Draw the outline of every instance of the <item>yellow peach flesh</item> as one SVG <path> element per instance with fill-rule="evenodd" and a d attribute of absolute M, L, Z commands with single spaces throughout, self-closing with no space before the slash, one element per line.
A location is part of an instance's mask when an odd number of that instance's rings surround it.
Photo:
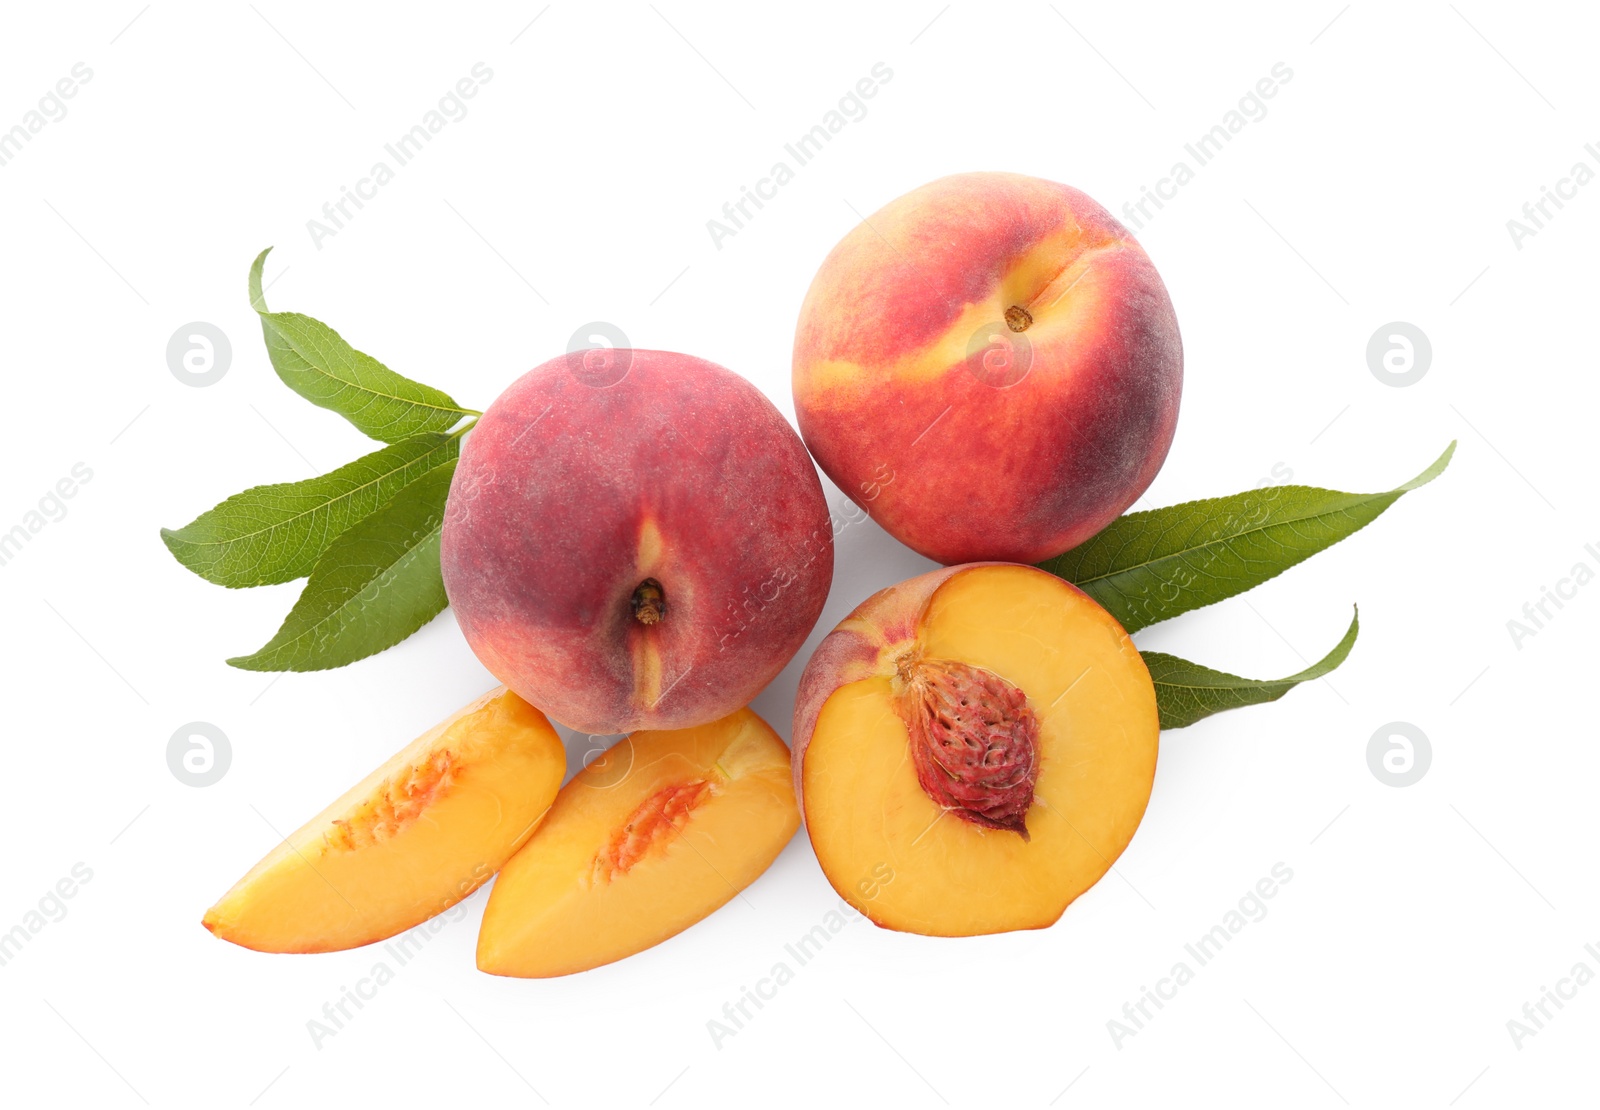
<path fill-rule="evenodd" d="M 326 952 L 366 945 L 403 932 L 455 904 L 485 882 L 528 838 L 553 801 L 566 768 L 563 744 L 543 714 L 503 687 L 484 696 L 424 734 L 277 846 L 206 913 L 203 922 L 215 935 L 247 948 L 271 952 Z"/>
<path fill-rule="evenodd" d="M 878 673 L 842 684 L 825 700 L 804 754 L 801 785 L 807 829 L 823 869 L 841 895 L 882 926 L 931 935 L 958 936 L 1047 926 L 1106 872 L 1131 839 L 1145 809 L 1153 780 L 1159 727 L 1152 683 L 1131 641 L 1111 617 L 1075 589 L 1033 568 L 994 566 L 956 572 L 934 591 L 912 637 L 878 647 Z M 984 668 L 1022 689 L 1040 721 L 1040 772 L 1026 820 L 1029 837 L 977 826 L 935 804 L 919 784 L 908 749 L 909 733 L 895 703 L 894 664 L 909 652 Z M 857 881 L 887 864 L 896 878 L 861 898 Z"/>
<path fill-rule="evenodd" d="M 635 954 L 678 933 L 715 911 L 763 873 L 798 828 L 799 818 L 790 781 L 788 748 L 765 722 L 747 708 L 707 725 L 681 730 L 636 732 L 578 775 L 563 790 L 540 828 L 497 878 L 483 921 L 477 956 L 480 970 L 509 977 L 550 977 L 586 970 Z"/>

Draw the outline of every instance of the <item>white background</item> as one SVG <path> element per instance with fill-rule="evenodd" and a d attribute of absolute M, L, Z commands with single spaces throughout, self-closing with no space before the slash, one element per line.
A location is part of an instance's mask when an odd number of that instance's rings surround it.
<path fill-rule="evenodd" d="M 1597 19 L 1577 6 L 1377 3 L 1245 6 L 1058 4 L 551 5 L 356 11 L 282 0 L 191 6 L 11 6 L 0 25 L 0 129 L 11 127 L 80 61 L 93 79 L 0 172 L 0 271 L 7 421 L 0 532 L 18 523 L 77 462 L 94 477 L 0 574 L 7 726 L 0 931 L 18 923 L 80 861 L 94 876 L 0 973 L 0 1099 L 15 1105 L 310 1106 L 508 1099 L 518 1105 L 1159 1105 L 1196 1099 L 1254 1106 L 1570 1104 L 1591 1087 L 1600 985 L 1589 984 L 1518 1048 L 1506 1025 L 1598 943 L 1596 739 L 1588 710 L 1600 586 L 1587 586 L 1519 649 L 1506 624 L 1600 544 L 1593 492 L 1595 243 L 1600 184 L 1588 185 L 1519 249 L 1505 225 L 1600 140 L 1592 71 Z M 908 189 L 949 172 L 1003 168 L 1075 184 L 1119 212 L 1281 61 L 1293 79 L 1139 234 L 1170 288 L 1186 341 L 1187 375 L 1178 438 L 1144 505 L 1237 491 L 1280 477 L 1354 491 L 1391 488 L 1460 439 L 1451 470 L 1350 540 L 1248 595 L 1141 634 L 1140 643 L 1262 678 L 1293 672 L 1334 644 L 1359 601 L 1364 631 L 1342 670 L 1279 701 L 1166 735 L 1149 815 L 1118 867 L 1048 931 L 954 942 L 851 926 L 719 1048 L 706 1027 L 835 904 L 803 835 L 744 897 L 656 950 L 567 980 L 518 982 L 476 973 L 472 954 L 484 892 L 334 1037 L 315 1047 L 306 1023 L 369 970 L 377 952 L 271 958 L 217 942 L 198 925 L 203 910 L 277 840 L 420 731 L 492 684 L 447 614 L 399 648 L 340 671 L 275 678 L 223 665 L 269 638 L 299 585 L 226 592 L 181 570 L 157 538 L 239 488 L 326 471 L 373 447 L 342 420 L 295 397 L 271 372 L 244 292 L 249 261 L 271 244 L 269 303 L 324 318 L 357 346 L 477 408 L 593 319 L 615 322 L 637 346 L 689 351 L 741 371 L 791 414 L 788 356 L 799 303 L 822 256 L 857 220 Z M 494 73 L 460 118 L 320 250 L 305 226 L 480 61 Z M 714 248 L 705 225 L 881 61 L 893 81 L 735 237 Z M 1280 861 L 1294 877 L 1218 959 L 1120 1047 L 1106 1026 Z M 813 642 L 870 591 L 927 567 L 868 523 L 839 536 L 836 585 Z M 213 322 L 233 340 L 232 368 L 209 389 L 183 385 L 166 366 L 168 337 L 189 321 Z M 168 737 L 196 719 L 227 733 L 234 762 L 216 786 L 187 787 L 167 770 Z M 1369 336 L 1399 319 L 1432 338 L 1432 367 L 1408 389 L 1381 384 L 1365 362 Z M 1368 770 L 1368 739 L 1390 721 L 1411 722 L 1431 739 L 1432 765 L 1417 785 L 1396 789 Z M 755 705 L 784 733 L 807 648 Z"/>

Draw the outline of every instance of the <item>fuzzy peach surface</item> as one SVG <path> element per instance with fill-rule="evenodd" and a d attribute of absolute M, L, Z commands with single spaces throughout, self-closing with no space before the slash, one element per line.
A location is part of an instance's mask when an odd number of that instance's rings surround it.
<path fill-rule="evenodd" d="M 1173 438 L 1181 392 L 1183 347 L 1167 290 L 1142 247 L 1097 202 L 1070 186 L 1014 174 L 972 173 L 939 179 L 892 202 L 849 232 L 822 263 L 802 307 L 793 350 L 793 389 L 800 430 L 824 472 L 889 532 L 919 552 L 946 564 L 995 558 L 1032 563 L 1056 555 L 1093 535 L 1133 503 L 1158 472 Z"/>
<path fill-rule="evenodd" d="M 613 352 L 624 372 L 617 381 L 591 379 L 569 356 L 553 359 L 520 378 L 493 403 L 470 434 L 454 477 L 443 527 L 441 559 L 448 598 L 468 642 L 495 676 L 564 725 L 595 734 L 687 727 L 723 717 L 751 701 L 798 650 L 821 612 L 832 576 L 832 529 L 818 476 L 800 438 L 757 388 L 727 369 L 688 355 L 634 349 Z M 642 613 L 637 592 L 646 581 L 659 585 L 659 606 Z"/>

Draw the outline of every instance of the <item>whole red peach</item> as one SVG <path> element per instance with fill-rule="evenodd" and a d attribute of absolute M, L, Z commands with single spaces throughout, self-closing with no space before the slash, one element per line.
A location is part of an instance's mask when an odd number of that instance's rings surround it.
<path fill-rule="evenodd" d="M 614 350 L 560 356 L 525 374 L 490 406 L 467 437 L 450 491 L 440 545 L 444 584 L 458 622 L 478 658 L 502 683 L 564 725 L 595 734 L 692 727 L 721 718 L 747 704 L 792 659 L 820 615 L 832 576 L 832 527 L 817 473 L 798 436 L 766 396 L 733 372 L 689 355 L 643 350 Z"/>
<path fill-rule="evenodd" d="M 949 564 L 985 559 L 1034 563 L 1063 552 L 1100 531 L 1138 498 L 1158 472 L 1173 438 L 1181 392 L 1182 346 L 1171 300 L 1151 261 L 1129 232 L 1092 198 L 1069 186 L 1010 173 L 971 173 L 942 178 L 895 200 L 854 228 L 828 255 L 805 297 L 793 348 L 793 390 L 801 434 L 825 473 L 892 535 L 927 557 Z"/>

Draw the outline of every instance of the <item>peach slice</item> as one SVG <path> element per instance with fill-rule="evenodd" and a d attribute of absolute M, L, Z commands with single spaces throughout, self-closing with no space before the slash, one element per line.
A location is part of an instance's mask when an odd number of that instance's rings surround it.
<path fill-rule="evenodd" d="M 1032 567 L 990 563 L 947 567 L 873 594 L 822 641 L 802 677 L 796 706 L 793 769 L 808 832 L 823 871 L 841 896 L 882 927 L 928 935 L 964 936 L 1049 926 L 1108 870 L 1131 840 L 1150 798 L 1160 729 L 1154 687 L 1142 659 L 1120 624 L 1085 594 L 1053 575 Z"/>
<path fill-rule="evenodd" d="M 477 700 L 422 735 L 276 847 L 206 913 L 202 924 L 218 937 L 250 949 L 269 952 L 326 952 L 358 947 L 394 936 L 453 906 L 487 880 L 527 840 L 554 800 L 565 771 L 565 747 L 543 713 L 502 686 Z"/>
<path fill-rule="evenodd" d="M 477 967 L 492 974 L 534 978 L 559 976 L 598 967 L 652 947 L 706 917 L 759 877 L 796 832 L 800 819 L 789 779 L 789 750 L 768 724 L 747 708 L 709 724 L 681 730 L 636 732 L 616 745 L 563 788 L 547 818 L 520 852 L 506 864 L 493 888 L 483 917 L 477 952 Z"/>

